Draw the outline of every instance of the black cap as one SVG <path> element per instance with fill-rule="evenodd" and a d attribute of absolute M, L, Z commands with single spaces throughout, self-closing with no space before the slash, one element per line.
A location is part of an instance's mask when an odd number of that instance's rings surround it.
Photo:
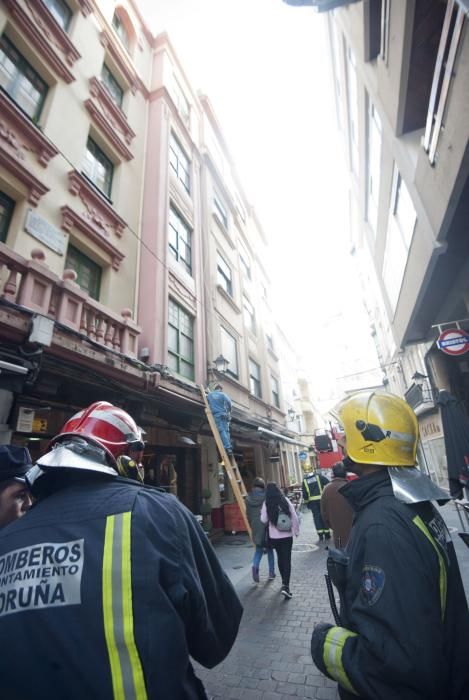
<path fill-rule="evenodd" d="M 32 467 L 32 463 L 30 454 L 27 448 L 11 445 L 0 445 L 0 482 L 13 479 L 24 480 L 24 476 L 28 470 Z"/>

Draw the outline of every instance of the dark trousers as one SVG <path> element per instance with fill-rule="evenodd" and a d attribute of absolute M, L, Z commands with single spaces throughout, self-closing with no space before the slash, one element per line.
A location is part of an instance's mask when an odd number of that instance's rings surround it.
<path fill-rule="evenodd" d="M 291 571 L 291 556 L 293 540 L 293 537 L 284 537 L 286 538 L 272 539 L 270 540 L 273 547 L 277 553 L 277 559 L 278 567 L 282 580 L 282 585 L 288 588 L 289 586 Z"/>
<path fill-rule="evenodd" d="M 311 511 L 313 516 L 315 527 L 320 538 L 321 539 L 326 536 L 330 537 L 330 530 L 326 526 L 321 515 L 320 504 L 319 498 L 317 501 L 313 501 L 308 503 L 308 507 Z"/>

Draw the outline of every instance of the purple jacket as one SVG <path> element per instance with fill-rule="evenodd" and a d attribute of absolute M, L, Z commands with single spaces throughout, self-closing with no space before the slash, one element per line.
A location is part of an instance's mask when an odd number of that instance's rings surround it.
<path fill-rule="evenodd" d="M 298 536 L 299 532 L 299 520 L 292 504 L 287 497 L 286 500 L 289 506 L 292 525 L 292 529 L 289 531 L 280 531 L 269 521 L 265 502 L 263 503 L 260 516 L 261 522 L 265 523 L 269 523 L 269 537 L 272 539 L 279 539 L 288 537 L 292 537 L 292 535 Z"/>

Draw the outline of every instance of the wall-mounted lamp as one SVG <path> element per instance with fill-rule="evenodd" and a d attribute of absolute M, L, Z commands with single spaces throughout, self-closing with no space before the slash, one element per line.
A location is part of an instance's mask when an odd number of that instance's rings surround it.
<path fill-rule="evenodd" d="M 293 408 L 289 408 L 287 412 L 288 420 L 288 421 L 292 422 L 298 419 L 299 416 L 298 416 Z"/>
<path fill-rule="evenodd" d="M 415 381 L 419 381 L 424 379 L 428 379 L 428 376 L 421 373 L 417 370 L 412 376 L 411 379 Z"/>
<path fill-rule="evenodd" d="M 228 369 L 229 361 L 221 354 L 218 355 L 218 356 L 213 362 L 218 373 L 226 373 Z"/>

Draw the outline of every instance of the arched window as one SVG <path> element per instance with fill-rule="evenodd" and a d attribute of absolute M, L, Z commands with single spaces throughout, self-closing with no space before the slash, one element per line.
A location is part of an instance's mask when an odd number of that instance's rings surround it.
<path fill-rule="evenodd" d="M 137 38 L 136 33 L 129 16 L 126 10 L 122 7 L 117 7 L 114 13 L 112 21 L 112 25 L 119 38 L 129 53 L 132 53 L 136 43 Z"/>

